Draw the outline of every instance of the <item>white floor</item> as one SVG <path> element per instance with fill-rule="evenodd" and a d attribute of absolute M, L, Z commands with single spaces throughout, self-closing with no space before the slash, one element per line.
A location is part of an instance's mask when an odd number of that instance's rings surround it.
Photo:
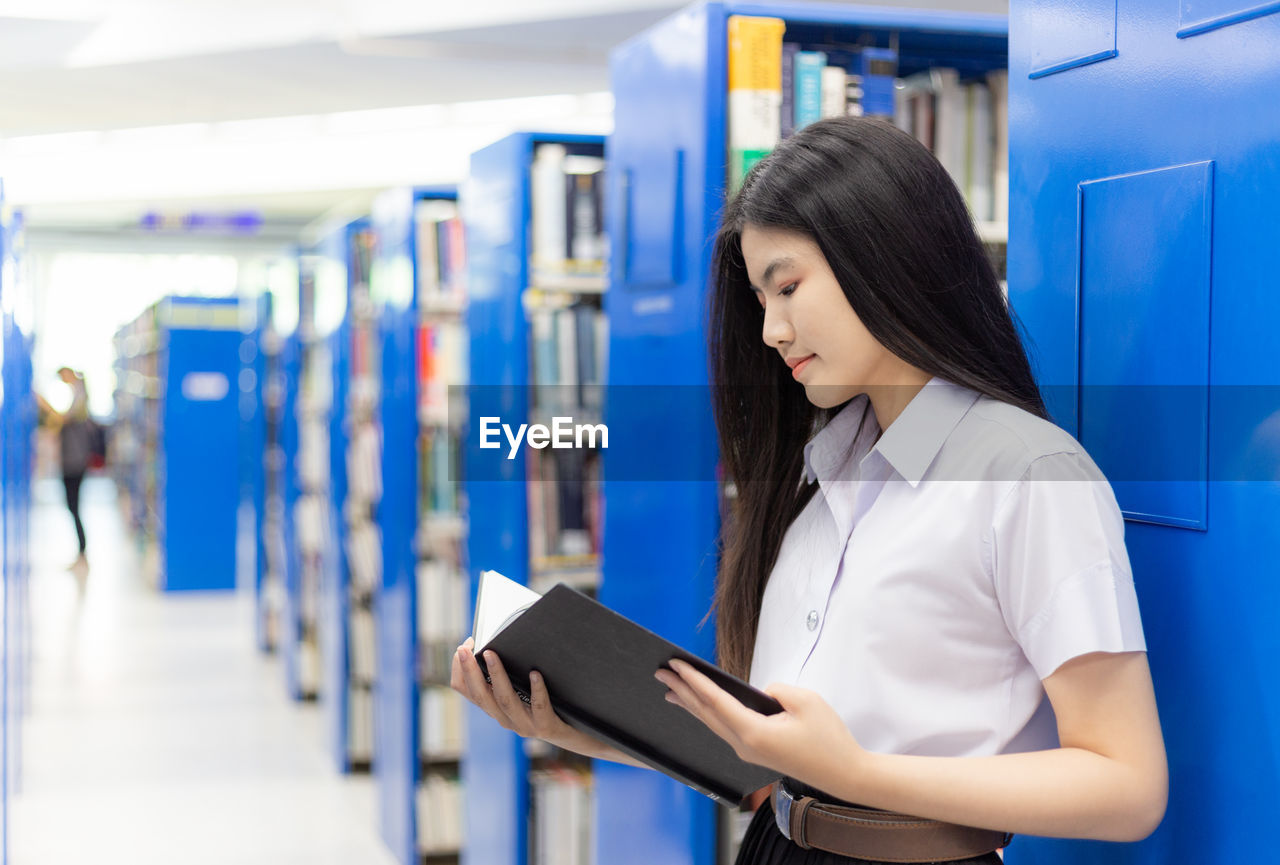
<path fill-rule="evenodd" d="M 38 483 L 32 530 L 35 566 L 30 589 L 33 653 L 30 711 L 24 721 L 20 789 L 10 800 L 11 865 L 116 865 L 330 865 L 392 865 L 393 858 L 378 836 L 374 784 L 369 777 L 340 777 L 328 757 L 321 708 L 287 700 L 279 662 L 254 650 L 250 599 L 229 594 L 164 595 L 144 587 L 109 480 L 90 480 L 82 493 L 91 567 L 83 582 L 65 568 L 75 555 L 75 537 L 59 480 Z"/>

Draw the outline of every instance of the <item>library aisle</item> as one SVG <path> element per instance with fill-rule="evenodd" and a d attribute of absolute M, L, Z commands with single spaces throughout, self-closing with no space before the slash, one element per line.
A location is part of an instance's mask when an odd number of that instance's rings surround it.
<path fill-rule="evenodd" d="M 66 569 L 75 552 L 75 537 L 59 480 L 37 481 L 32 514 L 33 570 L 31 584 L 32 651 L 31 714 L 23 726 L 22 781 L 11 808 L 12 865 L 59 865 L 77 863 L 148 865 L 256 865 L 393 864 L 392 856 L 378 837 L 374 785 L 368 776 L 339 776 L 328 763 L 320 707 L 288 701 L 282 689 L 279 662 L 253 650 L 251 597 L 235 593 L 160 594 L 144 586 L 109 479 L 90 478 L 81 497 L 91 566 L 81 590 L 76 575 Z"/>

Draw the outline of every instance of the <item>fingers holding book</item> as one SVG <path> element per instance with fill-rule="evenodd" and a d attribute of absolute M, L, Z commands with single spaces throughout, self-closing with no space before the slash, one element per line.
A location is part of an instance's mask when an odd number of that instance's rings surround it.
<path fill-rule="evenodd" d="M 474 654 L 474 640 L 469 639 L 456 650 L 451 667 L 451 686 L 505 728 L 523 737 L 541 739 L 560 748 L 596 758 L 642 766 L 638 761 L 568 725 L 554 711 L 548 689 L 540 672 L 531 672 L 528 700 L 512 684 L 498 656 L 492 652 L 484 652 L 484 669 Z"/>
<path fill-rule="evenodd" d="M 525 737 L 541 738 L 554 743 L 555 738 L 572 731 L 554 712 L 545 683 L 536 671 L 530 674 L 530 693 L 526 695 L 515 688 L 496 653 L 489 651 L 484 653 L 485 669 L 481 667 L 473 652 L 474 642 L 470 637 L 455 653 L 450 685 L 505 728 Z"/>

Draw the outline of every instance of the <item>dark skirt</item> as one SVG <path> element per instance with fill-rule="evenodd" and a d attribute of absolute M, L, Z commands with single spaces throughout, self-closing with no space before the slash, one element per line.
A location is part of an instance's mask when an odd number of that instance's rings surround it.
<path fill-rule="evenodd" d="M 803 849 L 786 839 L 777 827 L 771 801 L 766 801 L 757 811 L 746 832 L 734 865 L 891 865 L 886 863 L 843 856 L 815 849 Z M 981 856 L 947 864 L 952 865 L 1001 865 L 1002 861 L 995 851 Z"/>

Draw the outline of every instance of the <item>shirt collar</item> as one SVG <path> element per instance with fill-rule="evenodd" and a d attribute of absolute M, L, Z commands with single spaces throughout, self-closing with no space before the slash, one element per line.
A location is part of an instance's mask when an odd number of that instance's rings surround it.
<path fill-rule="evenodd" d="M 979 396 L 975 391 L 934 377 L 919 392 L 876 442 L 875 436 L 880 429 L 866 394 L 855 397 L 807 444 L 804 451 L 806 480 L 832 480 L 852 464 L 858 464 L 872 451 L 878 452 L 893 469 L 914 488 L 921 481 L 953 429 Z M 863 424 L 864 412 L 868 422 Z"/>

